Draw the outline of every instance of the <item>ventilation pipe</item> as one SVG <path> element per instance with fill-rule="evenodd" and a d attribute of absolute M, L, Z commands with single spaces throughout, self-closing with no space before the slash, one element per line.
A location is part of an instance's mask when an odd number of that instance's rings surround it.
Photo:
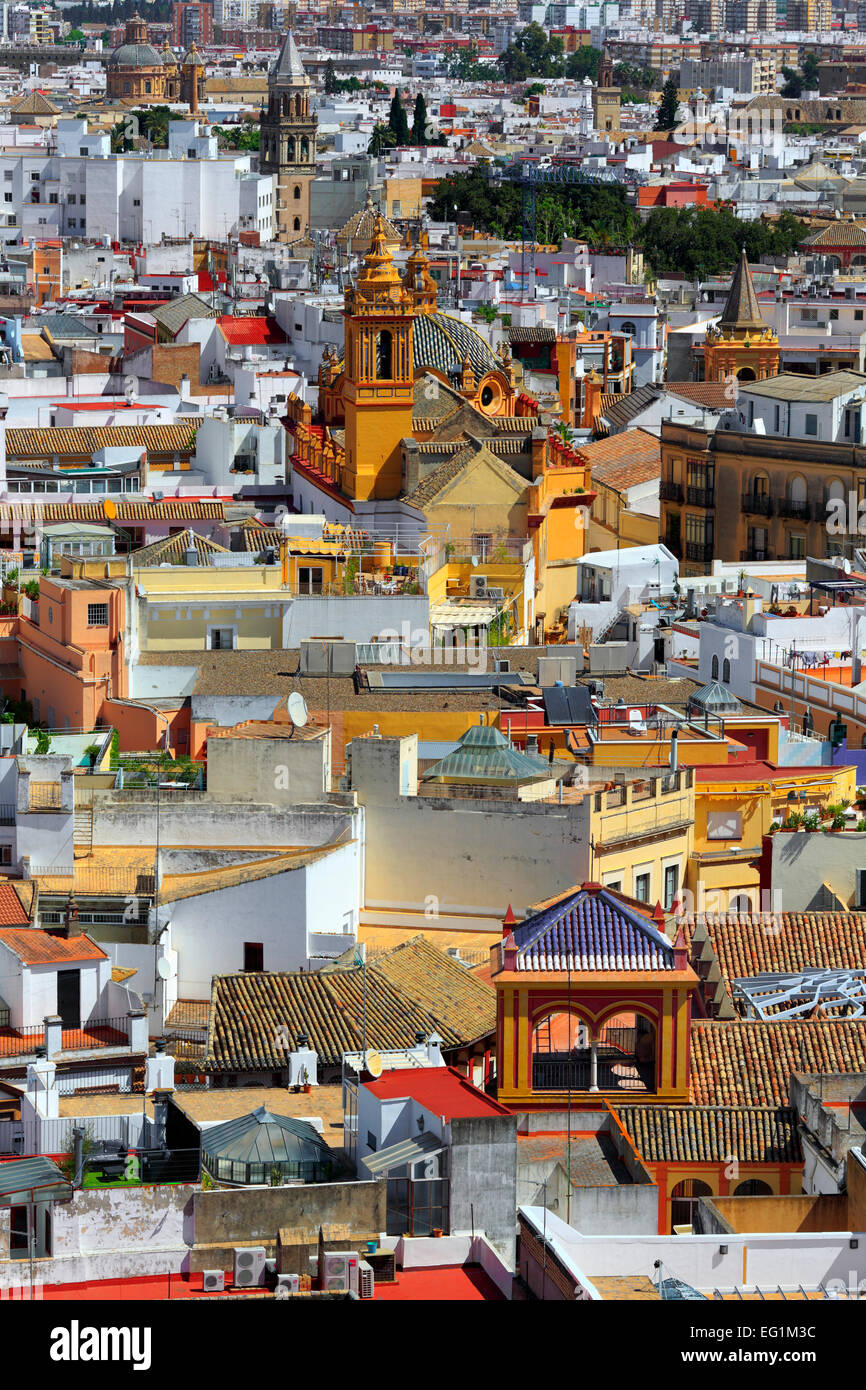
<path fill-rule="evenodd" d="M 670 747 L 670 772 L 676 773 L 678 766 L 678 729 L 674 728 L 671 734 Z"/>

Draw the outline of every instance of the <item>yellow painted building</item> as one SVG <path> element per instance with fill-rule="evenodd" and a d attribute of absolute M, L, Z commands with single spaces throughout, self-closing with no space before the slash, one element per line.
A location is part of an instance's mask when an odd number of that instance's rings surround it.
<path fill-rule="evenodd" d="M 695 794 L 694 845 L 686 876 L 685 888 L 693 898 L 685 903 L 686 911 L 762 911 L 760 863 L 764 838 L 773 823 L 782 823 L 791 811 L 822 814 L 828 805 L 853 800 L 856 794 L 856 769 L 852 767 L 779 767 L 769 762 L 746 763 L 741 760 L 726 767 L 704 767 L 698 770 Z"/>

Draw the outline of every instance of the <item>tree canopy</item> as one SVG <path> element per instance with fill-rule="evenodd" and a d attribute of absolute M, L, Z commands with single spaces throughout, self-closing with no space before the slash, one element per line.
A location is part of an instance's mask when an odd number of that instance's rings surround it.
<path fill-rule="evenodd" d="M 757 261 L 766 253 L 788 255 L 793 253 L 806 232 L 804 225 L 791 213 L 785 210 L 775 222 L 743 221 L 726 208 L 689 208 L 685 209 L 653 209 L 643 226 L 641 240 L 646 260 L 657 274 L 680 272 L 691 278 L 701 278 L 728 273 L 736 263 L 744 246 L 750 261 Z"/>
<path fill-rule="evenodd" d="M 671 131 L 676 125 L 679 100 L 678 94 L 679 90 L 677 80 L 672 76 L 666 80 L 662 89 L 662 97 L 658 108 L 656 121 L 654 129 L 658 131 Z"/>
<path fill-rule="evenodd" d="M 612 185 L 576 184 L 539 186 L 536 193 L 536 237 L 544 243 L 558 243 L 566 236 L 584 238 L 599 246 L 624 246 L 634 241 L 638 231 L 637 216 L 628 203 L 624 189 Z M 523 198 L 520 183 L 506 180 L 488 181 L 489 166 L 481 161 L 472 171 L 449 176 L 438 183 L 430 207 L 430 215 L 435 220 L 452 220 L 456 212 L 466 212 L 478 229 L 508 240 L 521 236 Z"/>

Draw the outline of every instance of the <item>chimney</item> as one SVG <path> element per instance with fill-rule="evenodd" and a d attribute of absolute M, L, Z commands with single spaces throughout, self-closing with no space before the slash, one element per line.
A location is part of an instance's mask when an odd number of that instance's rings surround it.
<path fill-rule="evenodd" d="M 671 733 L 670 748 L 670 759 L 669 763 L 671 772 L 676 773 L 678 766 L 678 729 L 674 728 Z"/>

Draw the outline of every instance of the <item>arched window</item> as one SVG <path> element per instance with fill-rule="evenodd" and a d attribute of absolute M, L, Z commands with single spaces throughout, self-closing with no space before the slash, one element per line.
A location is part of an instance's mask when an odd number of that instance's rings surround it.
<path fill-rule="evenodd" d="M 754 381 L 756 377 L 755 371 L 751 368 L 747 367 L 743 367 L 736 373 L 738 381 L 745 382 Z"/>
<path fill-rule="evenodd" d="M 753 497 L 767 497 L 769 494 L 769 480 L 766 473 L 757 473 L 753 478 L 752 493 Z"/>
<path fill-rule="evenodd" d="M 789 500 L 793 503 L 799 506 L 806 502 L 807 494 L 806 482 L 802 475 L 794 475 L 791 479 L 789 485 Z"/>
<path fill-rule="evenodd" d="M 307 137 L 302 137 L 300 144 L 300 152 L 301 162 L 309 162 L 309 142 Z"/>
<path fill-rule="evenodd" d="M 705 1183 L 696 1179 L 688 1179 L 680 1182 L 672 1189 L 672 1227 L 693 1224 L 695 1211 L 700 1197 L 712 1196 L 712 1189 Z"/>
<path fill-rule="evenodd" d="M 390 380 L 392 376 L 392 333 L 386 329 L 379 332 L 376 339 L 376 377 L 381 380 Z"/>
<path fill-rule="evenodd" d="M 727 684 L 730 680 L 730 660 L 726 658 L 723 663 L 722 670 L 722 681 Z"/>
<path fill-rule="evenodd" d="M 301 196 L 301 188 L 299 185 L 295 185 L 293 193 L 294 200 L 300 200 Z"/>
<path fill-rule="evenodd" d="M 750 897 L 746 894 L 738 894 L 731 899 L 729 905 L 729 912 L 733 914 L 748 913 L 752 912 L 752 903 Z"/>
<path fill-rule="evenodd" d="M 621 333 L 636 336 L 636 327 L 634 323 L 630 321 L 624 321 L 621 326 Z"/>
<path fill-rule="evenodd" d="M 773 1195 L 772 1188 L 765 1181 L 757 1179 L 750 1179 L 742 1182 L 735 1188 L 733 1196 L 766 1196 Z"/>
<path fill-rule="evenodd" d="M 300 231 L 301 227 L 300 217 L 295 217 L 293 221 L 293 230 Z"/>
<path fill-rule="evenodd" d="M 826 497 L 827 501 L 834 500 L 840 500 L 844 501 L 846 496 L 844 484 L 838 478 L 834 478 L 827 484 Z"/>
<path fill-rule="evenodd" d="M 713 655 L 711 666 L 711 680 L 718 680 L 719 676 L 719 660 L 718 655 Z"/>

